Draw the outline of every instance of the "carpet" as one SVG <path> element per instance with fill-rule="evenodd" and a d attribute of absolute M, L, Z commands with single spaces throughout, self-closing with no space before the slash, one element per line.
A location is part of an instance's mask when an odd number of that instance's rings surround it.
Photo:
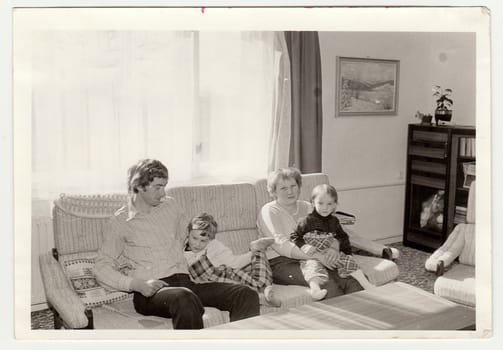
<path fill-rule="evenodd" d="M 428 292 L 433 293 L 433 287 L 436 277 L 434 273 L 426 271 L 423 264 L 431 253 L 425 252 L 408 247 L 404 247 L 400 242 L 388 245 L 399 249 L 400 253 L 400 257 L 396 262 L 399 269 L 399 275 L 397 280 L 420 288 Z M 31 313 L 31 323 L 32 329 L 54 329 L 52 312 L 48 310 L 43 310 Z M 359 251 L 355 253 L 364 255 L 367 253 L 365 252 Z"/>

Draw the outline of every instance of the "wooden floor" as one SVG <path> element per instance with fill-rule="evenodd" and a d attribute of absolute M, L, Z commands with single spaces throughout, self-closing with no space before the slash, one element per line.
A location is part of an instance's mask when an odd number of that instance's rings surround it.
<path fill-rule="evenodd" d="M 417 288 L 401 282 L 396 282 L 369 290 L 364 291 L 305 305 L 299 307 L 221 325 L 209 329 L 243 329 L 296 330 L 448 330 L 475 329 L 475 309 L 454 303 Z"/>

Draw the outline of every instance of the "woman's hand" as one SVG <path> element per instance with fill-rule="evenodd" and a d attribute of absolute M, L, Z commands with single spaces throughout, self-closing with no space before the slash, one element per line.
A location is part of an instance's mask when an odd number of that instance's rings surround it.
<path fill-rule="evenodd" d="M 339 258 L 339 251 L 333 248 L 328 248 L 325 252 L 324 254 L 329 264 L 332 265 L 336 264 L 336 263 Z"/>
<path fill-rule="evenodd" d="M 332 270 L 336 268 L 338 266 L 334 263 L 338 260 L 336 258 L 333 262 L 326 253 L 316 253 L 311 257 L 314 258 L 317 260 L 327 268 Z"/>

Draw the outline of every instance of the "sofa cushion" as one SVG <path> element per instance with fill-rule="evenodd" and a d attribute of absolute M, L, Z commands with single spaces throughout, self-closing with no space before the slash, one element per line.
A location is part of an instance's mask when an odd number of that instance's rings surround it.
<path fill-rule="evenodd" d="M 394 280 L 398 277 L 399 271 L 398 266 L 393 262 L 389 260 L 384 259 L 375 257 L 358 255 L 355 254 L 354 257 L 357 262 L 372 284 L 379 286 Z"/>
<path fill-rule="evenodd" d="M 475 306 L 475 268 L 476 267 L 462 264 L 453 265 L 445 274 L 437 278 L 434 285 L 434 293 L 437 295 L 455 302 L 471 306 Z"/>
<path fill-rule="evenodd" d="M 255 229 L 244 229 L 246 230 L 218 232 L 216 235 L 216 239 L 221 242 L 232 250 L 234 254 L 242 254 L 248 252 L 250 249 L 250 242 L 258 238 L 258 231 Z"/>
<path fill-rule="evenodd" d="M 98 283 L 93 273 L 93 269 L 95 261 L 95 257 L 76 257 L 74 258 L 67 258 L 60 259 L 64 271 L 71 285 L 86 307 L 93 308 L 106 304 L 112 303 L 130 298 L 130 294 L 123 292 L 110 290 L 106 289 Z"/>
<path fill-rule="evenodd" d="M 302 175 L 302 184 L 301 193 L 299 197 L 300 200 L 310 201 L 312 189 L 316 186 L 322 184 L 328 184 L 329 182 L 327 174 L 317 173 L 309 174 Z M 257 212 L 259 212 L 264 205 L 272 200 L 272 199 L 267 190 L 267 179 L 262 179 L 255 182 L 255 186 L 257 202 L 256 204 Z"/>

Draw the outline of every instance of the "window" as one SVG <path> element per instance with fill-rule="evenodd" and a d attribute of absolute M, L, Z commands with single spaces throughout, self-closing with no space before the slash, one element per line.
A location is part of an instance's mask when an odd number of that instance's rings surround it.
<path fill-rule="evenodd" d="M 282 54 L 274 47 L 274 32 L 72 31 L 48 31 L 36 33 L 32 55 L 32 193 L 34 198 L 53 199 L 61 193 L 99 193 L 124 192 L 126 188 L 126 169 L 140 158 L 158 158 L 169 168 L 171 184 L 194 181 L 226 180 L 266 176 L 267 170 L 271 126 L 275 111 L 275 89 L 278 77 L 278 56 Z"/>

